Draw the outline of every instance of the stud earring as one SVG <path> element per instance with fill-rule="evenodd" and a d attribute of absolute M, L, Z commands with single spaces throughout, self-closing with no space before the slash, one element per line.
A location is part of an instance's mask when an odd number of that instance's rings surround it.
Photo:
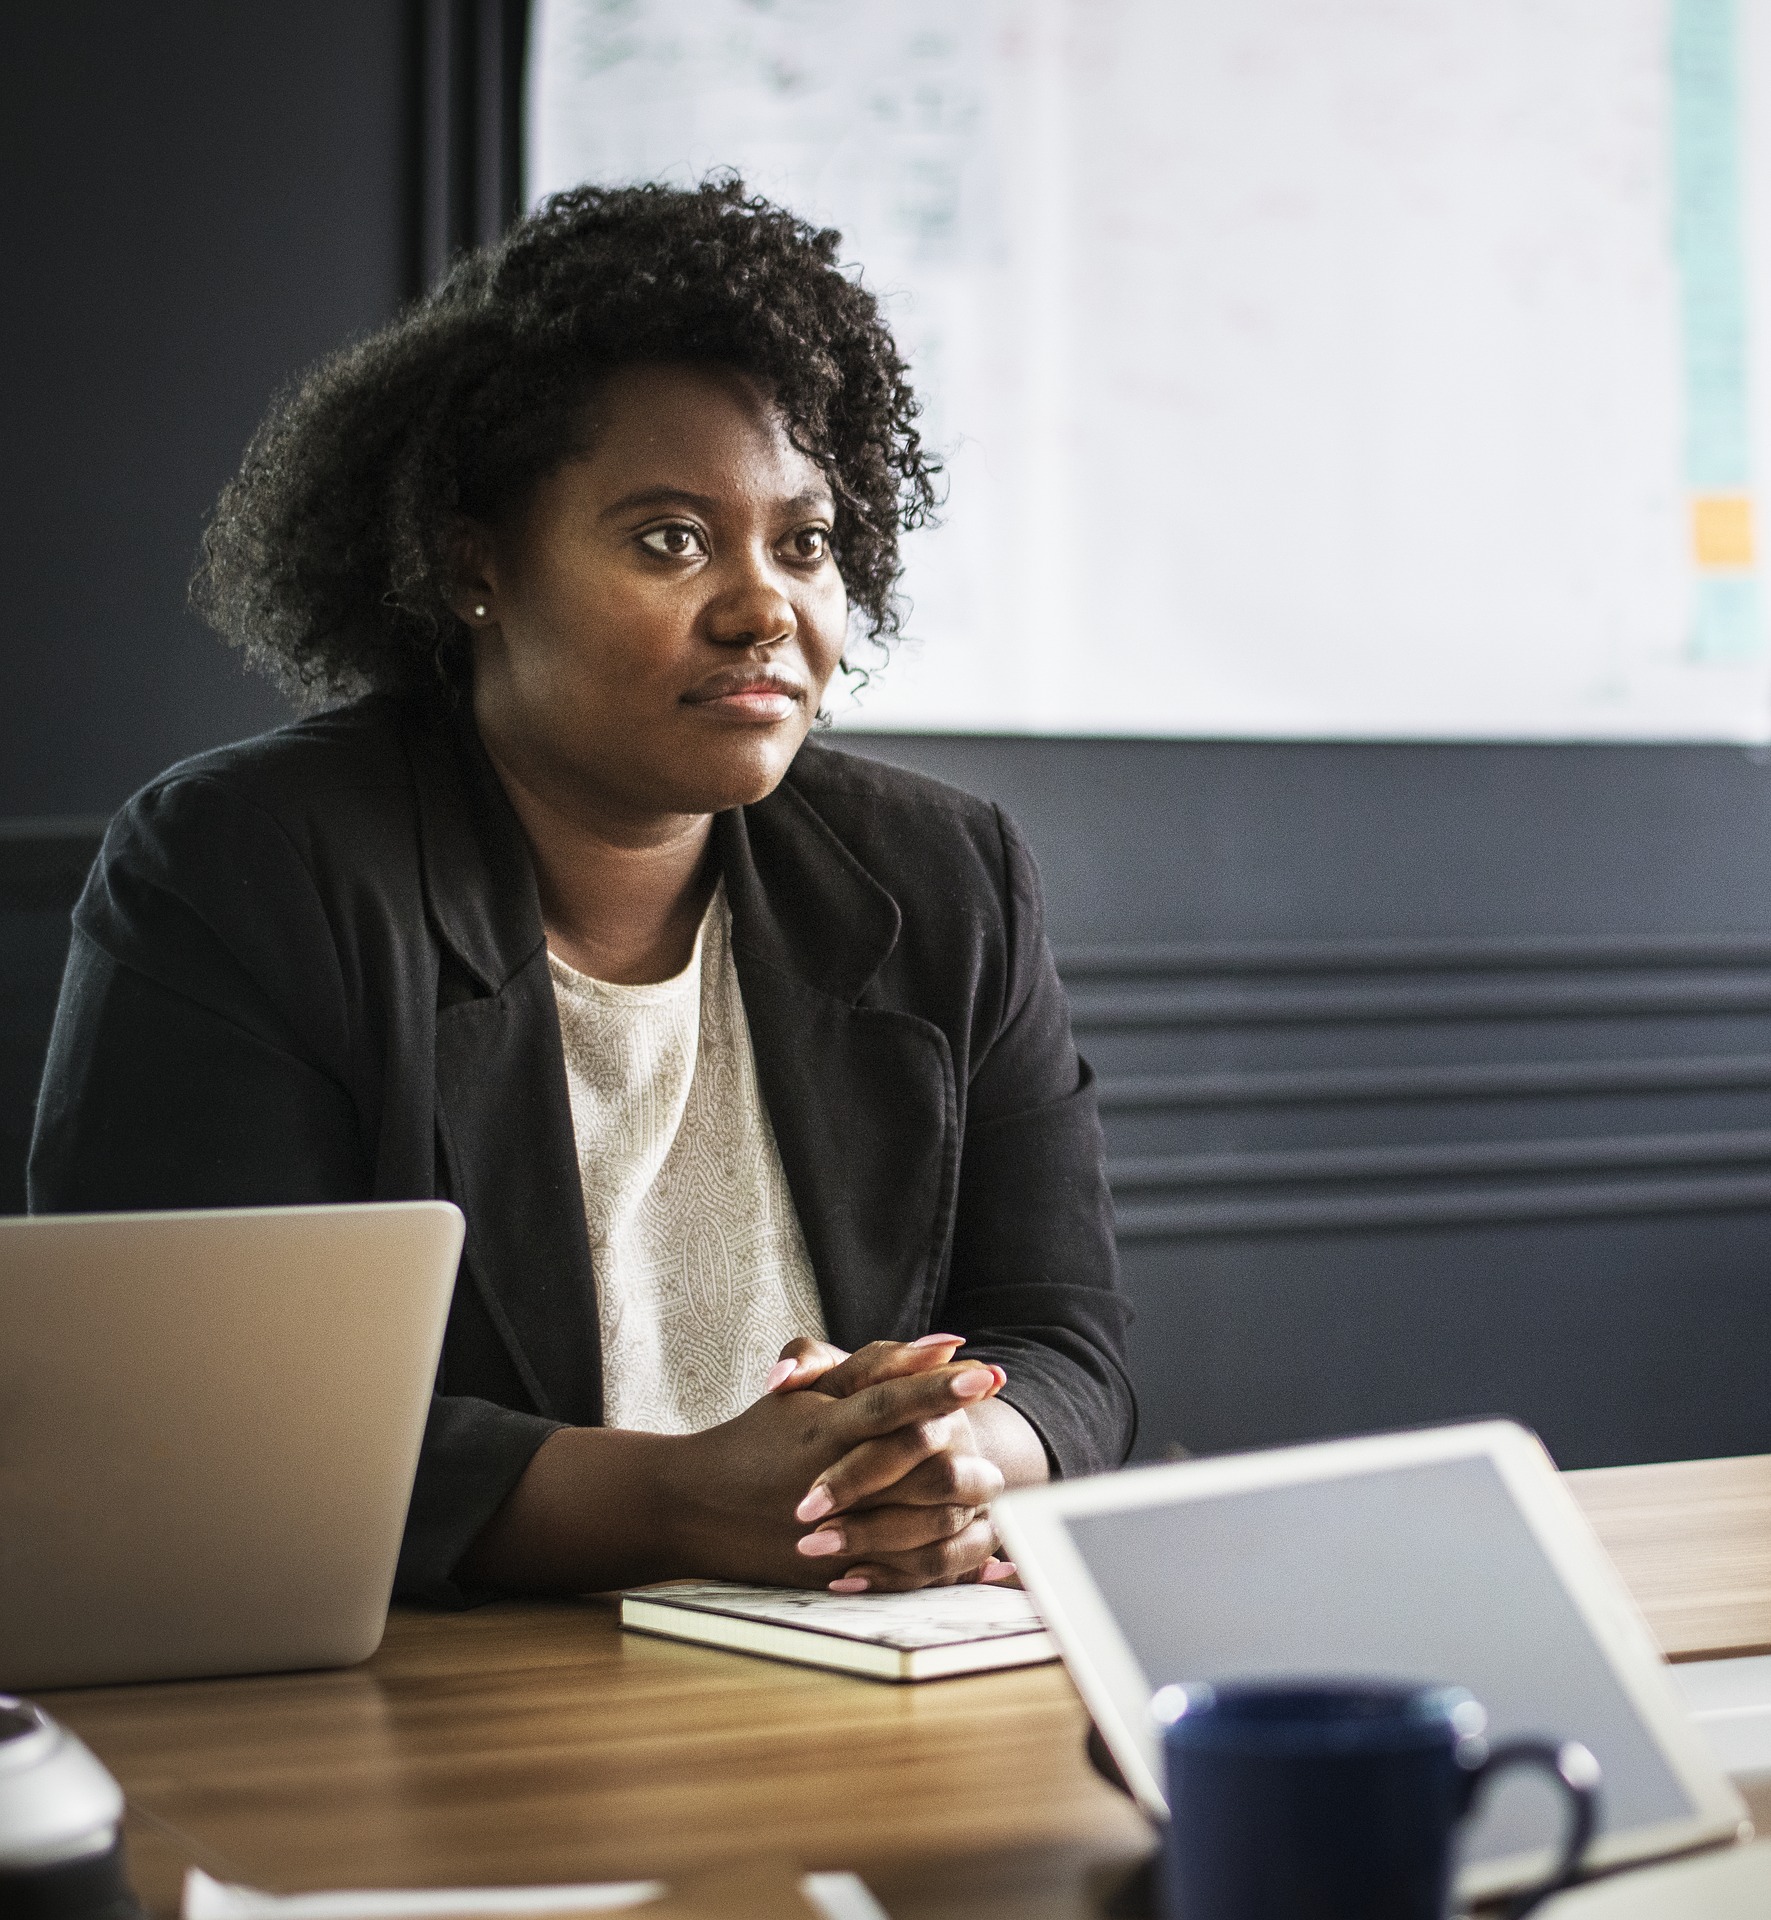
<path fill-rule="evenodd" d="M 487 606 L 483 603 L 476 603 L 472 609 L 476 618 L 485 618 L 487 614 Z"/>

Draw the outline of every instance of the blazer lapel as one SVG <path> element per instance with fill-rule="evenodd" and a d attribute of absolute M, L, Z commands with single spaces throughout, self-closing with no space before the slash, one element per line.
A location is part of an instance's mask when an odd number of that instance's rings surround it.
<path fill-rule="evenodd" d="M 717 817 L 714 842 L 732 912 L 734 953 L 763 1095 L 818 1283 L 830 1337 L 846 1346 L 925 1332 L 946 1261 L 958 1171 L 957 1093 L 950 1050 L 941 1029 L 911 1014 L 863 1003 L 869 986 L 899 938 L 898 904 L 856 861 L 790 780 L 765 802 Z M 451 1189 L 469 1222 L 464 1263 L 540 1412 L 581 1425 L 601 1419 L 601 1367 L 596 1295 L 545 935 L 527 843 L 469 719 L 419 735 L 413 749 L 428 908 L 443 946 L 463 973 L 459 992 L 445 991 L 436 1022 L 438 1129 Z"/>
<path fill-rule="evenodd" d="M 413 748 L 427 906 L 441 941 L 461 973 L 440 995 L 436 1029 L 438 1132 L 451 1193 L 468 1221 L 464 1265 L 540 1413 L 576 1424 L 595 1424 L 601 1417 L 601 1366 L 596 1297 L 558 1022 L 531 859 L 524 836 L 470 720 L 430 729 Z"/>
<path fill-rule="evenodd" d="M 945 1262 L 958 1169 L 958 1121 L 951 1051 L 940 1029 L 908 1013 L 859 1003 L 897 941 L 901 918 L 896 902 L 855 860 L 789 780 L 761 805 L 718 817 L 715 836 L 733 919 L 733 948 L 762 1091 L 820 1290 L 828 1332 L 849 1349 L 875 1338 L 906 1339 L 926 1330 Z"/>

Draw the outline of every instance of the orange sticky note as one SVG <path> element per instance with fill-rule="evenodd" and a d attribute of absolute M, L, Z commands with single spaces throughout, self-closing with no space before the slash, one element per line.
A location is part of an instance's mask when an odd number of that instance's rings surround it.
<path fill-rule="evenodd" d="M 1692 502 L 1692 529 L 1695 558 L 1699 567 L 1720 569 L 1749 568 L 1754 564 L 1755 554 L 1752 499 L 1746 495 L 1696 495 Z"/>

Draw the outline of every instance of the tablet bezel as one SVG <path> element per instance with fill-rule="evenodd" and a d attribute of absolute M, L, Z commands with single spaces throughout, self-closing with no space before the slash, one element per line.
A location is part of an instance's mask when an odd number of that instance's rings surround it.
<path fill-rule="evenodd" d="M 992 1511 L 1000 1536 L 1062 1652 L 1066 1666 L 1138 1803 L 1153 1819 L 1166 1820 L 1158 1731 L 1149 1713 L 1146 1681 L 1069 1532 L 1070 1519 L 1476 1458 L 1491 1461 L 1551 1567 L 1695 1809 L 1693 1816 L 1599 1835 L 1586 1857 L 1591 1869 L 1609 1868 L 1752 1836 L 1746 1807 L 1688 1716 L 1644 1618 L 1541 1443 L 1517 1423 L 1496 1420 L 1140 1468 L 1019 1490 L 999 1498 Z M 1460 1878 L 1460 1895 L 1473 1900 L 1510 1892 L 1541 1876 L 1551 1861 L 1547 1849 L 1470 1866 Z"/>

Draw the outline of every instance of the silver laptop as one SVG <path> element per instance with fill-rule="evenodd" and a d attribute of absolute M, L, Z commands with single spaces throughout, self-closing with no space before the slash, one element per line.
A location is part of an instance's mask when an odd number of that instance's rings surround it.
<path fill-rule="evenodd" d="M 382 1630 L 463 1235 L 461 1214 L 444 1201 L 348 1206 L 0 1219 L 0 1691 L 353 1664 L 373 1652 Z"/>

